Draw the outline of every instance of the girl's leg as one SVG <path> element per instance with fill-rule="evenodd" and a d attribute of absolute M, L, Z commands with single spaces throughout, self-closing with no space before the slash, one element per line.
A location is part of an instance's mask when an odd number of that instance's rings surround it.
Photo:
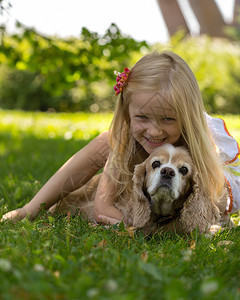
<path fill-rule="evenodd" d="M 44 205 L 45 210 L 49 208 L 59 200 L 65 197 L 69 193 L 75 190 L 86 183 L 97 171 L 103 167 L 107 159 L 109 153 L 108 136 L 108 132 L 104 132 L 92 141 L 86 146 L 70 158 L 49 180 L 41 189 L 30 202 L 23 207 L 19 209 L 8 212 L 2 218 L 2 220 L 11 219 L 20 220 L 28 215 L 29 215 L 30 219 L 34 219 L 38 215 Z"/>

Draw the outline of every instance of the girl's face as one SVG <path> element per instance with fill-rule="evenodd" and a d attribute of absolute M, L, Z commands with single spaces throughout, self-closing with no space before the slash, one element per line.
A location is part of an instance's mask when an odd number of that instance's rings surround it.
<path fill-rule="evenodd" d="M 132 95 L 130 100 L 129 109 L 131 132 L 136 141 L 144 148 L 146 152 L 150 154 L 154 149 L 166 143 L 174 144 L 178 141 L 181 136 L 181 133 L 175 113 L 173 109 L 166 100 L 160 97 L 160 93 L 154 92 L 152 93 L 136 93 Z"/>

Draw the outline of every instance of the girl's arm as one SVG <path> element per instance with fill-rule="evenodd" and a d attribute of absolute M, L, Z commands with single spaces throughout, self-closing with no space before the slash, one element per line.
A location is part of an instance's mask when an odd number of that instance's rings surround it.
<path fill-rule="evenodd" d="M 108 132 L 104 132 L 92 141 L 86 146 L 70 158 L 49 180 L 28 204 L 19 209 L 8 212 L 2 218 L 2 220 L 11 219 L 20 220 L 28 215 L 29 215 L 30 219 L 34 219 L 38 215 L 42 208 L 41 207 L 43 204 L 45 209 L 49 208 L 59 200 L 72 191 L 78 188 L 87 182 L 105 163 L 109 153 L 108 138 Z"/>
<path fill-rule="evenodd" d="M 102 222 L 106 224 L 115 224 L 120 222 L 123 218 L 122 212 L 114 206 L 115 199 L 117 191 L 116 189 L 116 185 L 110 175 L 111 170 L 108 168 L 110 168 L 109 163 L 109 158 L 103 170 L 103 172 L 100 179 L 95 198 L 94 206 L 95 220 L 98 222 Z"/>

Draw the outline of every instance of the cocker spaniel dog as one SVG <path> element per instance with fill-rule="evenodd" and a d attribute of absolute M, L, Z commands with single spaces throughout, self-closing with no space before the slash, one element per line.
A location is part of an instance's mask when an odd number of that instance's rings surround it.
<path fill-rule="evenodd" d="M 202 233 L 210 231 L 215 225 L 218 230 L 220 225 L 230 222 L 230 218 L 225 213 L 227 205 L 227 191 L 216 204 L 210 199 L 206 198 L 202 191 L 199 177 L 195 169 L 191 158 L 187 150 L 182 147 L 175 147 L 169 144 L 166 144 L 154 150 L 148 158 L 143 163 L 136 165 L 133 178 L 132 187 L 132 196 L 129 198 L 116 199 L 115 206 L 123 212 L 125 224 L 139 228 L 146 233 L 156 232 L 160 228 L 179 231 L 189 233 L 197 228 Z M 91 222 L 95 222 L 94 217 L 94 199 L 99 179 L 101 175 L 95 175 L 87 184 L 75 191 L 71 193 L 56 205 L 49 210 L 52 212 L 58 211 L 60 212 L 69 211 L 73 214 L 79 212 Z"/>

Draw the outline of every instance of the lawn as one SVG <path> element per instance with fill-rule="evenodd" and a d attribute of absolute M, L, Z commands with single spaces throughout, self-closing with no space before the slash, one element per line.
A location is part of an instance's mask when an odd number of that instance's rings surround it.
<path fill-rule="evenodd" d="M 107 229 L 101 226 L 93 227 L 79 217 L 51 217 L 44 212 L 33 222 L 23 220 L 17 223 L 6 222 L 1 224 L 0 239 L 0 299 L 134 299 L 240 299 L 240 260 L 239 256 L 240 234 L 240 227 L 217 234 L 214 238 L 210 239 L 195 232 L 190 236 L 171 234 L 159 234 L 147 238 L 139 231 L 133 235 L 123 228 L 118 229 L 114 227 Z M 1 160 L 0 177 L 0 192 L 1 214 L 13 208 L 20 207 L 30 200 L 51 175 L 70 157 L 100 132 L 108 128 L 111 121 L 112 114 L 89 114 L 77 113 L 73 114 L 35 113 L 0 111 L 0 152 Z M 221 116 L 225 121 L 231 134 L 240 142 L 240 117 L 231 115 Z"/>

